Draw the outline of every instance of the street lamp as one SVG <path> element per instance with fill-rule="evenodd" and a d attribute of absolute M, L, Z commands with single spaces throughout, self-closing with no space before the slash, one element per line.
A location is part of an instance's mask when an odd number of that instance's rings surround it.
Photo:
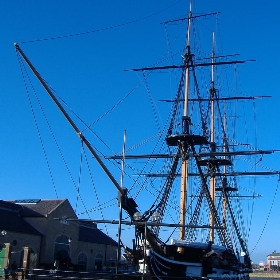
<path fill-rule="evenodd" d="M 68 247 L 69 245 L 68 250 L 68 254 L 67 263 L 67 267 L 68 269 L 71 262 L 71 256 L 70 258 L 71 251 L 70 250 L 72 239 L 70 236 L 68 239 Z"/>
<path fill-rule="evenodd" d="M 4 230 L 2 230 L 0 233 L 0 237 L 3 237 L 8 233 Z M 5 246 L 5 244 L 0 243 L 0 253 Z"/>

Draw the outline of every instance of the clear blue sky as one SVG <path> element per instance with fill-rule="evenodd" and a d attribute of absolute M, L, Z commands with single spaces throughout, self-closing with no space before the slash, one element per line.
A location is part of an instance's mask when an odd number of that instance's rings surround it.
<path fill-rule="evenodd" d="M 188 14 L 189 0 L 142 0 L 100 1 L 94 0 L 74 1 L 70 0 L 26 1 L 2 0 L 0 4 L 0 17 L 1 29 L 0 50 L 1 128 L 2 126 L 0 173 L 1 199 L 6 200 L 29 198 L 53 199 L 58 198 L 68 198 L 75 210 L 77 193 L 67 173 L 61 172 L 61 162 L 55 155 L 53 141 L 44 128 L 42 117 L 38 119 L 45 148 L 48 155 L 55 184 L 51 180 L 34 122 L 13 44 L 17 41 L 40 73 L 57 92 L 85 122 L 92 123 L 133 89 L 139 82 L 139 76 L 122 70 L 148 66 L 159 60 L 167 49 L 166 34 L 162 22 Z M 257 147 L 261 149 L 280 149 L 278 115 L 280 100 L 279 94 L 280 34 L 279 16 L 280 12 L 280 1 L 274 0 L 266 3 L 260 0 L 234 1 L 212 0 L 194 0 L 194 13 L 220 12 L 218 41 L 221 37 L 222 48 L 225 53 L 241 54 L 243 59 L 256 59 L 257 61 L 243 69 L 241 84 L 243 95 L 271 95 L 273 98 L 257 101 Z M 136 97 L 133 91 L 134 98 L 129 107 L 126 103 L 114 111 L 115 115 L 107 115 L 93 127 L 98 136 L 106 142 L 112 150 L 107 149 L 104 145 L 96 144 L 107 155 L 122 151 L 123 131 L 127 128 L 128 146 L 131 146 L 152 135 L 146 121 L 145 101 L 142 95 Z M 81 146 L 78 139 L 58 112 L 56 108 L 37 87 L 44 100 L 42 105 L 45 109 L 62 148 L 76 183 L 76 190 L 78 185 Z M 252 256 L 254 262 L 265 261 L 266 256 L 274 250 L 280 252 L 280 244 L 278 238 L 280 232 L 278 206 L 280 197 L 278 193 L 265 230 Z M 251 226 L 250 251 L 254 248 L 263 228 L 275 191 L 275 180 L 263 179 L 258 191 L 263 197 L 255 201 L 255 217 Z M 85 179 L 80 190 L 83 202 L 79 199 L 77 209 L 78 214 L 97 205 L 94 188 Z M 108 205 L 115 203 L 116 191 L 108 181 L 98 191 L 101 195 L 101 201 L 111 201 Z M 263 162 L 269 168 L 280 170 L 279 155 L 273 155 L 270 160 Z M 117 211 L 114 207 L 104 211 L 106 220 L 111 213 L 117 220 Z M 154 97 L 155 102 L 162 97 L 166 88 L 162 86 Z M 96 186 L 102 176 L 94 171 L 93 175 Z M 109 234 L 115 238 L 116 227 L 107 227 Z M 119 181 L 120 173 L 116 170 L 114 174 Z M 90 136 L 94 146 L 97 141 L 95 137 Z M 101 218 L 96 214 L 92 214 L 90 218 Z M 87 34 L 76 36 L 64 36 L 83 33 Z M 210 26 L 205 26 L 205 30 L 212 31 Z M 87 168 L 83 160 L 83 170 Z M 160 111 L 162 105 L 157 105 Z M 125 241 L 130 242 L 127 236 Z"/>

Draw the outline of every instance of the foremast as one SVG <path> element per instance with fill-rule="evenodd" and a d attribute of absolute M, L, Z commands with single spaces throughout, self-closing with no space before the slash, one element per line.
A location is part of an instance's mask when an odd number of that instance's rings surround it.
<path fill-rule="evenodd" d="M 214 75 L 215 56 L 214 47 L 214 32 L 212 39 L 212 45 L 211 66 L 211 86 L 209 90 L 210 94 L 211 113 L 210 144 L 205 136 L 197 135 L 192 134 L 190 130 L 191 120 L 188 114 L 189 93 L 190 83 L 190 69 L 194 70 L 196 66 L 193 62 L 193 58 L 190 47 L 191 35 L 192 5 L 190 0 L 190 11 L 188 17 L 188 24 L 187 35 L 186 52 L 184 56 L 185 80 L 184 105 L 184 109 L 182 119 L 182 134 L 168 136 L 166 140 L 168 145 L 173 146 L 177 145 L 182 154 L 181 175 L 180 202 L 180 219 L 179 223 L 181 226 L 179 232 L 179 240 L 186 240 L 186 228 L 183 226 L 186 225 L 186 216 L 189 168 L 189 155 L 192 151 L 196 155 L 195 148 L 196 145 L 210 145 L 211 154 L 216 153 L 215 132 L 215 100 L 217 99 L 215 86 Z M 209 220 L 210 229 L 209 240 L 213 244 L 215 239 L 214 232 L 215 226 L 216 224 L 220 225 L 221 224 L 217 216 L 217 212 L 215 208 L 216 179 L 215 178 L 218 166 L 232 164 L 227 160 L 218 160 L 215 156 L 204 160 L 200 160 L 195 156 L 201 178 L 204 191 L 209 194 L 208 199 L 210 213 Z M 209 183 L 209 189 L 207 192 L 207 180 L 203 173 L 201 168 L 202 166 L 206 167 L 210 178 Z M 223 234 L 227 235 L 224 230 L 222 235 L 220 230 L 219 234 L 218 234 L 223 244 L 230 244 L 226 237 L 222 238 Z M 199 206 L 200 202 L 196 205 Z M 181 247 L 179 250 L 183 250 Z"/>

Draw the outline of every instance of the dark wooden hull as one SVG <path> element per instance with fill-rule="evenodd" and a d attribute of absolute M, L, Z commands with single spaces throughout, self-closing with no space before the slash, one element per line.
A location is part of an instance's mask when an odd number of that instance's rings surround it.
<path fill-rule="evenodd" d="M 150 273 L 154 279 L 207 279 L 248 280 L 249 278 L 250 269 L 245 269 L 234 267 L 230 268 L 229 266 L 225 267 L 226 268 L 216 266 L 210 267 L 208 263 L 202 261 L 198 262 L 190 262 L 182 260 L 176 259 L 170 259 L 170 258 L 157 253 L 151 249 L 149 255 L 148 260 L 148 264 Z"/>

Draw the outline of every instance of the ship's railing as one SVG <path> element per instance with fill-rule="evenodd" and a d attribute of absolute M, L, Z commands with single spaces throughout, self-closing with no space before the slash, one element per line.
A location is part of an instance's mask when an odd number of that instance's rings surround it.
<path fill-rule="evenodd" d="M 0 274 L 0 279 L 13 279 L 17 280 L 21 279 L 40 280 L 44 280 L 48 279 L 49 280 L 53 279 L 64 280 L 72 280 L 79 279 L 84 280 L 107 279 L 151 279 L 146 275 L 142 275 L 144 274 L 130 272 L 122 273 L 120 272 L 117 276 L 115 272 L 100 272 L 96 271 L 92 272 L 82 271 L 71 271 L 55 270 L 35 269 L 29 270 L 23 269 L 19 269 L 12 274 L 10 273 L 3 274 L 2 277 Z"/>

